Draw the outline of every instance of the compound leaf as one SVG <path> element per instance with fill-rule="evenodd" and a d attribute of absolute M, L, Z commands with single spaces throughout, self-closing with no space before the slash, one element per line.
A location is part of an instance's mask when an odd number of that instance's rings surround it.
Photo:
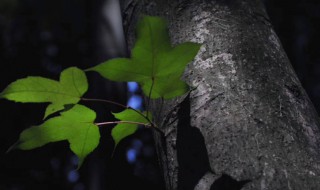
<path fill-rule="evenodd" d="M 113 128 L 111 134 L 115 142 L 115 146 L 117 146 L 120 141 L 124 138 L 134 133 L 138 128 L 138 124 L 130 123 L 119 123 Z M 144 117 L 143 116 L 132 109 L 127 109 L 123 111 L 118 113 L 113 113 L 114 116 L 121 121 L 125 121 L 136 122 L 143 124 L 150 124 L 149 120 Z M 149 118 L 151 118 L 149 113 Z M 147 113 L 142 113 L 145 114 Z"/>
<path fill-rule="evenodd" d="M 42 124 L 38 126 L 34 126 L 23 131 L 20 135 L 20 137 L 16 145 L 17 148 L 24 150 L 28 150 L 43 146 L 44 145 L 51 142 L 55 142 L 64 140 L 68 141 L 70 145 L 70 149 L 76 154 L 79 159 L 79 163 L 78 166 L 80 167 L 85 157 L 97 147 L 99 143 L 100 135 L 98 127 L 93 123 L 96 117 L 96 113 L 92 110 L 82 105 L 77 105 L 73 106 L 70 110 L 60 113 L 60 116 L 54 117 L 46 121 Z"/>
<path fill-rule="evenodd" d="M 183 94 L 188 90 L 187 86 L 180 78 L 187 64 L 193 60 L 200 48 L 200 44 L 193 43 L 189 42 L 178 45 L 174 47 L 171 46 L 166 21 L 159 17 L 144 16 L 138 23 L 137 30 L 137 39 L 133 49 L 131 59 L 123 58 L 118 58 L 109 60 L 94 67 L 87 70 L 99 72 L 105 78 L 116 81 L 137 81 L 142 87 L 144 94 L 154 99 L 162 97 L 166 99 L 173 98 Z"/>
<path fill-rule="evenodd" d="M 0 94 L 0 98 L 6 98 L 6 99 L 18 102 L 32 102 L 36 103 L 43 102 L 49 102 L 51 103 L 47 108 L 45 112 L 45 118 L 49 115 L 60 110 L 64 109 L 64 105 L 69 104 L 75 104 L 79 101 L 81 96 L 87 91 L 88 87 L 87 79 L 85 73 L 81 70 L 75 67 L 70 67 L 62 72 L 60 76 L 60 81 L 57 81 L 41 77 L 30 76 L 26 78 L 20 79 L 12 83 Z"/>

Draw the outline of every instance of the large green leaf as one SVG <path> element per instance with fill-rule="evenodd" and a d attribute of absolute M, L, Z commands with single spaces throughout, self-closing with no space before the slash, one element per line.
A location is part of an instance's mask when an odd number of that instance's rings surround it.
<path fill-rule="evenodd" d="M 20 135 L 20 137 L 16 147 L 24 150 L 28 150 L 43 146 L 44 145 L 51 142 L 66 140 L 70 143 L 70 149 L 78 156 L 79 160 L 79 168 L 81 165 L 85 157 L 96 148 L 99 143 L 100 135 L 98 127 L 93 123 L 96 117 L 96 115 L 94 111 L 82 105 L 77 104 L 69 110 L 61 113 L 61 115 L 50 119 L 38 126 L 34 126 L 23 131 Z"/>
<path fill-rule="evenodd" d="M 119 123 L 113 128 L 111 134 L 115 142 L 115 146 L 117 146 L 120 141 L 124 138 L 132 134 L 137 131 L 138 125 L 139 124 L 127 123 Z M 150 124 L 147 118 L 131 109 L 127 109 L 119 113 L 113 113 L 114 117 L 122 121 L 138 122 L 144 124 Z M 151 121 L 151 117 L 150 114 L 148 114 L 150 119 Z M 145 114 L 147 113 L 142 113 Z"/>
<path fill-rule="evenodd" d="M 46 108 L 45 117 L 57 111 L 64 109 L 64 105 L 69 104 L 75 104 L 79 101 L 81 96 L 87 91 L 88 87 L 87 79 L 85 73 L 81 70 L 75 67 L 70 67 L 62 72 L 60 76 L 60 81 L 57 81 L 41 77 L 33 77 L 33 76 L 18 80 L 12 83 L 0 94 L 0 98 L 6 98 L 6 99 L 18 102 L 48 102 L 52 103 Z"/>
<path fill-rule="evenodd" d="M 193 60 L 197 53 L 201 45 L 199 44 L 188 42 L 172 47 L 170 41 L 165 20 L 158 17 L 144 16 L 142 20 L 138 23 L 137 30 L 137 40 L 133 49 L 131 59 L 121 58 L 112 59 L 87 70 L 90 71 L 96 71 L 106 78 L 116 81 L 136 81 L 141 85 L 145 95 L 149 96 L 150 90 L 152 90 L 150 98 L 159 98 L 161 97 L 166 99 L 175 97 L 184 94 L 187 90 L 187 86 L 180 78 L 187 64 Z"/>

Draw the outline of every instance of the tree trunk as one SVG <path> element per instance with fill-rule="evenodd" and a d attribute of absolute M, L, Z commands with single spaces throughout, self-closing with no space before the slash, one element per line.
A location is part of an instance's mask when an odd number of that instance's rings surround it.
<path fill-rule="evenodd" d="M 168 21 L 171 40 L 173 44 L 190 41 L 204 44 L 194 61 L 188 65 L 183 78 L 188 84 L 195 88 L 189 94 L 172 101 L 154 101 L 152 107 L 155 118 L 164 134 L 155 133 L 155 138 L 167 188 L 171 190 L 179 189 L 184 190 L 194 189 L 205 190 L 230 190 L 234 189 L 251 190 L 315 190 L 320 188 L 319 120 L 314 108 L 298 80 L 259 0 L 213 0 L 209 1 L 201 0 L 186 1 L 176 0 L 151 0 L 145 1 L 139 0 L 130 3 L 124 13 L 132 20 L 127 27 L 129 36 L 129 46 L 133 41 L 133 27 L 141 13 L 165 17 Z"/>

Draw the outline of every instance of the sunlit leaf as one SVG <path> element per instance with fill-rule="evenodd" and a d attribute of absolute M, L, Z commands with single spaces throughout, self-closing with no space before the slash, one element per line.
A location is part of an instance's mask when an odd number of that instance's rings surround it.
<path fill-rule="evenodd" d="M 131 59 L 123 58 L 118 58 L 109 60 L 92 68 L 88 69 L 90 71 L 95 71 L 99 73 L 105 78 L 116 81 L 136 81 L 141 85 L 145 95 L 149 96 L 150 91 L 152 90 L 150 98 L 159 98 L 161 97 L 166 99 L 175 97 L 183 94 L 188 90 L 187 86 L 180 78 L 187 64 L 193 60 L 200 48 L 200 44 L 188 42 L 172 47 L 170 41 L 166 21 L 158 17 L 144 16 L 142 20 L 138 23 L 137 30 L 137 40 L 132 51 Z"/>
<path fill-rule="evenodd" d="M 68 111 L 62 112 L 60 116 L 54 117 L 46 121 L 42 124 L 38 126 L 34 126 L 23 131 L 20 135 L 20 137 L 16 147 L 23 150 L 28 150 L 43 146 L 48 143 L 66 140 L 70 143 L 70 149 L 78 156 L 79 160 L 79 168 L 81 165 L 85 157 L 96 148 L 99 143 L 100 135 L 98 127 L 93 123 L 96 117 L 96 115 L 94 111 L 82 105 L 76 105 Z"/>
<path fill-rule="evenodd" d="M 36 77 L 32 76 L 22 79 L 20 79 L 12 83 L 0 94 L 0 98 L 6 98 L 6 99 L 18 102 L 31 102 L 35 103 L 44 102 L 49 102 L 51 103 L 47 108 L 45 112 L 45 117 L 51 114 L 60 110 L 64 109 L 64 105 L 69 104 L 75 104 L 79 101 L 81 96 L 87 91 L 88 87 L 87 79 L 85 73 L 81 70 L 75 67 L 70 67 L 62 72 L 60 76 L 60 81 L 57 81 L 41 77 Z"/>
<path fill-rule="evenodd" d="M 134 133 L 138 128 L 138 124 L 128 123 L 119 123 L 112 129 L 112 133 L 111 134 L 115 142 L 115 146 L 117 146 L 120 141 L 124 138 Z M 142 124 L 150 124 L 150 122 L 144 117 L 142 115 L 131 109 L 127 109 L 119 113 L 113 113 L 114 116 L 121 121 L 125 121 L 138 122 Z M 152 120 L 151 119 L 150 113 L 148 114 L 150 119 L 148 120 Z M 145 114 L 147 113 L 142 113 Z"/>

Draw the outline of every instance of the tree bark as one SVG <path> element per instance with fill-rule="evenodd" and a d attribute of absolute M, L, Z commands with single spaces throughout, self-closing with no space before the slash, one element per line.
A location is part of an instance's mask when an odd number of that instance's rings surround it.
<path fill-rule="evenodd" d="M 319 118 L 307 95 L 303 89 L 276 35 L 264 10 L 262 3 L 258 0 L 197 0 L 189 1 L 173 0 L 169 1 L 163 0 L 132 1 L 125 11 L 127 22 L 129 46 L 134 43 L 133 29 L 137 19 L 142 14 L 161 16 L 168 20 L 171 39 L 173 44 L 189 41 L 203 44 L 200 51 L 194 61 L 188 65 L 183 78 L 193 89 L 186 95 L 171 101 L 154 101 L 152 105 L 153 114 L 164 135 L 155 132 L 155 138 L 160 162 L 163 169 L 167 189 L 173 190 L 177 189 L 226 190 L 238 189 L 247 190 L 312 190 L 320 189 Z"/>

